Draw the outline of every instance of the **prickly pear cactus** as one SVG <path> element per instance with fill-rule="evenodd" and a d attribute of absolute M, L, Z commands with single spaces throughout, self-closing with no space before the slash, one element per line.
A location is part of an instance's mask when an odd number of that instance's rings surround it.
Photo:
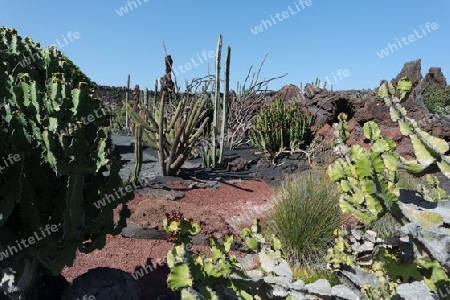
<path fill-rule="evenodd" d="M 93 83 L 56 48 L 40 48 L 39 44 L 28 38 L 22 39 L 14 29 L 0 27 L 0 159 L 0 266 L 1 270 L 0 289 L 17 299 L 22 299 L 30 288 L 37 268 L 41 265 L 56 275 L 66 266 L 72 265 L 77 249 L 85 253 L 102 248 L 106 241 L 106 234 L 118 234 L 125 225 L 125 218 L 129 216 L 129 210 L 123 205 L 118 223 L 113 221 L 113 208 L 133 198 L 131 194 L 119 189 L 123 182 L 119 176 L 120 160 L 110 154 L 111 141 L 107 131 L 102 127 L 107 124 L 100 100 L 92 97 Z M 107 194 L 116 201 L 104 201 L 104 205 L 98 208 L 94 204 Z"/>

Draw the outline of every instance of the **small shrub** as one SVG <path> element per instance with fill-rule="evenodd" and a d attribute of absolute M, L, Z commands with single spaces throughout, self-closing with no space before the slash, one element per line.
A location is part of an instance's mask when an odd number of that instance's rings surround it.
<path fill-rule="evenodd" d="M 320 279 L 325 279 L 329 282 L 331 286 L 334 286 L 340 284 L 339 278 L 338 277 L 335 273 L 330 270 L 325 270 L 323 269 L 319 270 L 308 268 L 309 267 L 304 268 L 300 267 L 301 268 L 294 268 L 293 272 L 294 276 L 294 278 L 298 280 L 302 280 L 305 284 L 313 283 Z"/>
<path fill-rule="evenodd" d="M 424 103 L 427 108 L 431 113 L 435 114 L 439 114 L 450 115 L 450 88 L 443 88 L 439 87 L 436 83 L 432 83 L 425 87 L 423 95 L 424 99 Z"/>
<path fill-rule="evenodd" d="M 276 193 L 276 201 L 269 215 L 267 222 L 268 226 L 267 230 L 277 235 L 280 240 L 282 245 L 282 249 L 291 265 L 304 267 L 309 266 L 313 269 L 318 269 L 325 261 L 326 252 L 330 242 L 333 237 L 333 231 L 340 226 L 341 212 L 339 206 L 339 201 L 338 192 L 335 184 L 325 179 L 319 173 L 309 173 L 308 175 L 299 177 L 290 182 L 286 182 Z"/>
<path fill-rule="evenodd" d="M 310 137 L 310 127 L 313 121 L 313 117 L 308 113 L 304 113 L 300 108 L 298 104 L 290 103 L 286 103 L 281 99 L 277 99 L 269 105 L 271 106 L 263 106 L 258 112 L 250 133 L 250 139 L 252 144 L 261 151 L 266 152 L 275 157 L 280 153 L 288 149 L 293 152 L 299 149 Z"/>

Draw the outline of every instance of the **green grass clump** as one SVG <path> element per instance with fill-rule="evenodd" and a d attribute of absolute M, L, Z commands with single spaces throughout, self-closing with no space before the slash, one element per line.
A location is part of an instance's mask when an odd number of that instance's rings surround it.
<path fill-rule="evenodd" d="M 341 283 L 336 273 L 330 270 L 320 269 L 312 269 L 309 267 L 306 268 L 294 268 L 293 272 L 294 278 L 298 280 L 302 280 L 305 284 L 313 283 L 320 279 L 325 279 L 329 282 L 332 287 Z"/>
<path fill-rule="evenodd" d="M 297 268 L 301 266 L 302 268 L 317 269 L 326 265 L 325 259 L 326 255 L 326 251 L 333 239 L 333 231 L 340 226 L 341 212 L 339 205 L 339 195 L 335 184 L 324 178 L 318 173 L 310 173 L 307 175 L 296 177 L 294 180 L 286 182 L 276 192 L 276 201 L 266 220 L 267 231 L 276 234 L 281 242 L 283 251 L 291 265 Z"/>
<path fill-rule="evenodd" d="M 423 93 L 424 103 L 427 108 L 431 113 L 436 114 L 442 114 L 446 115 L 450 114 L 450 88 L 443 88 L 439 87 L 435 82 L 426 86 Z"/>

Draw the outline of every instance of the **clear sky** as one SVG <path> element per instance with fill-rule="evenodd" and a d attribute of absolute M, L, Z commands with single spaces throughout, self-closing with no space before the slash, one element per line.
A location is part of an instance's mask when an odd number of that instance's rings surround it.
<path fill-rule="evenodd" d="M 267 52 L 268 56 L 261 73 L 261 78 L 276 77 L 288 72 L 286 77 L 273 81 L 269 88 L 275 90 L 286 84 L 299 84 L 313 81 L 316 77 L 333 84 L 335 90 L 374 88 L 378 86 L 381 79 L 391 79 L 397 75 L 406 61 L 422 58 L 422 72 L 423 76 L 433 66 L 441 67 L 444 73 L 450 80 L 450 0 L 386 0 L 372 1 L 350 0 L 345 1 L 325 0 L 232 1 L 114 0 L 105 1 L 31 0 L 0 0 L 0 25 L 16 28 L 21 36 L 28 36 L 44 45 L 55 44 L 93 80 L 99 84 L 125 86 L 127 74 L 131 74 L 131 85 L 139 84 L 153 89 L 154 81 L 164 74 L 164 42 L 174 61 L 178 84 L 184 90 L 184 79 L 207 76 L 209 67 L 214 73 L 214 59 L 208 55 L 215 52 L 219 34 L 223 33 L 223 62 L 226 47 L 231 45 L 231 88 L 235 87 L 237 82 L 243 82 L 250 66 L 256 70 Z"/>

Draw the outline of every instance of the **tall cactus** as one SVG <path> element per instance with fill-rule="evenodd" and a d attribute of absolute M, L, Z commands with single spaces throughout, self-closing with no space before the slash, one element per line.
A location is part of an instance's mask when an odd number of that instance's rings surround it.
<path fill-rule="evenodd" d="M 125 92 L 125 106 L 127 102 L 128 104 L 129 99 L 130 81 L 130 75 L 128 75 L 127 78 L 127 82 Z M 129 115 L 127 110 L 126 109 L 125 123 L 125 127 L 128 132 L 129 129 Z"/>
<path fill-rule="evenodd" d="M 229 100 L 229 75 L 230 63 L 231 47 L 227 46 L 227 50 L 225 66 L 225 82 L 224 93 L 222 103 L 222 117 L 221 130 L 219 138 L 219 148 L 217 144 L 218 124 L 220 107 L 219 103 L 220 99 L 220 82 L 221 60 L 222 41 L 223 39 L 222 35 L 219 35 L 216 52 L 216 61 L 215 65 L 216 71 L 213 95 L 214 95 L 213 104 L 214 108 L 211 135 L 211 149 L 205 149 L 204 160 L 209 167 L 215 168 L 218 162 L 220 165 L 223 161 L 225 134 L 227 127 L 228 112 Z"/>
<path fill-rule="evenodd" d="M 134 136 L 135 136 L 134 140 L 134 144 L 135 164 L 134 170 L 129 180 L 131 182 L 138 180 L 142 168 L 143 156 L 142 129 L 142 125 L 135 122 L 133 122 Z M 140 92 L 139 85 L 136 85 L 133 92 L 134 102 L 133 110 L 138 113 L 139 109 Z M 146 102 L 144 101 L 143 105 L 146 106 Z"/>
<path fill-rule="evenodd" d="M 118 172 L 121 166 L 120 159 L 110 153 L 111 142 L 109 134 L 104 128 L 108 123 L 99 100 L 92 97 L 94 84 L 61 52 L 53 47 L 41 48 L 29 38 L 21 39 L 16 30 L 0 27 L 0 49 L 3 65 L 0 75 L 0 99 L 5 102 L 0 108 L 0 158 L 12 155 L 18 159 L 0 173 L 0 251 L 7 253 L 18 247 L 17 241 L 28 241 L 28 247 L 24 247 L 0 261 L 0 282 L 10 291 L 9 296 L 19 299 L 25 297 L 31 288 L 37 268 L 41 266 L 58 275 L 64 267 L 72 265 L 77 250 L 87 253 L 105 246 L 107 234 L 118 234 L 126 224 L 125 220 L 130 214 L 125 203 L 133 197 L 132 193 L 124 193 L 119 197 L 112 196 L 114 201 L 104 199 L 100 208 L 96 206 L 101 197 L 114 195 L 123 184 Z M 55 228 L 43 238 L 31 244 L 30 238 L 37 234 L 42 237 L 43 228 Z M 123 203 L 118 224 L 113 221 L 113 208 Z M 30 62 L 30 54 L 34 59 Z M 24 60 L 31 63 L 25 65 Z"/>
<path fill-rule="evenodd" d="M 221 59 L 222 39 L 222 35 L 220 35 L 218 41 L 216 52 L 216 61 L 215 65 L 216 71 L 214 91 L 214 111 L 212 125 L 212 150 L 211 156 L 212 154 L 212 160 L 211 167 L 214 168 L 216 167 L 217 140 L 217 128 L 219 108 L 220 90 L 220 65 Z"/>
<path fill-rule="evenodd" d="M 223 163 L 223 159 L 225 146 L 224 147 L 225 137 L 225 133 L 227 129 L 227 125 L 229 108 L 229 77 L 230 63 L 231 47 L 229 46 L 228 45 L 227 50 L 225 62 L 225 82 L 223 99 L 222 116 L 221 132 L 220 139 L 219 163 Z"/>

